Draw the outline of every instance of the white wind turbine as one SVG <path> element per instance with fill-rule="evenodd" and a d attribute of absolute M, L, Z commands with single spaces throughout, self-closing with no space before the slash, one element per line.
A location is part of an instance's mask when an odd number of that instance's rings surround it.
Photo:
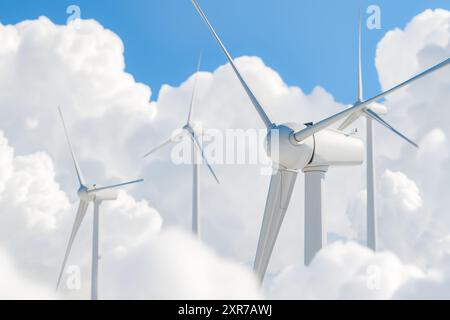
<path fill-rule="evenodd" d="M 59 275 L 56 289 L 59 288 L 63 273 L 74 241 L 80 226 L 86 214 L 90 202 L 94 203 L 92 254 L 91 283 L 91 300 L 98 300 L 98 265 L 101 257 L 99 252 L 100 244 L 99 232 L 100 216 L 99 212 L 100 206 L 103 201 L 117 200 L 117 193 L 116 188 L 127 185 L 142 182 L 143 179 L 102 187 L 95 185 L 87 185 L 84 179 L 80 168 L 75 156 L 65 123 L 61 109 L 58 108 L 67 141 L 77 176 L 80 186 L 77 193 L 80 200 L 77 212 L 67 247 Z"/>
<path fill-rule="evenodd" d="M 181 132 L 170 138 L 163 143 L 146 154 L 144 157 L 147 157 L 162 148 L 187 135 L 190 137 L 191 143 L 191 157 L 193 172 L 192 208 L 192 231 L 198 238 L 200 235 L 199 198 L 199 165 L 197 157 L 197 151 L 200 152 L 203 159 L 209 170 L 217 183 L 219 184 L 219 180 L 213 170 L 205 156 L 197 134 L 193 126 L 193 116 L 196 94 L 197 80 L 200 69 L 201 61 L 201 54 L 198 61 L 196 73 L 194 79 L 194 85 L 191 98 L 187 123 L 181 128 Z"/>
<path fill-rule="evenodd" d="M 343 130 L 345 129 L 362 116 L 366 116 L 366 168 L 367 200 L 367 214 L 366 219 L 367 227 L 366 234 L 367 246 L 376 252 L 377 246 L 377 231 L 375 181 L 374 158 L 374 153 L 373 122 L 374 120 L 395 133 L 414 147 L 418 147 L 417 144 L 394 128 L 379 116 L 387 114 L 387 110 L 384 106 L 377 104 L 373 104 L 362 110 L 353 113 L 346 118 L 343 123 L 339 126 L 339 130 Z M 358 44 L 358 82 L 357 103 L 361 103 L 363 100 L 363 86 L 362 63 L 362 27 L 361 12 L 360 14 L 359 21 Z"/>
<path fill-rule="evenodd" d="M 352 114 L 366 110 L 369 105 L 421 78 L 449 64 L 449 59 L 392 88 L 370 99 L 357 102 L 352 106 L 315 124 L 289 124 L 277 125 L 271 121 L 234 64 L 233 60 L 196 0 L 191 0 L 221 48 L 261 119 L 267 128 L 267 148 L 268 154 L 276 165 L 277 169 L 271 180 L 254 265 L 254 270 L 262 283 L 276 240 L 290 200 L 298 171 L 302 170 L 305 174 L 305 224 L 304 228 L 305 246 L 305 262 L 307 266 L 325 243 L 325 236 L 322 210 L 323 198 L 323 185 L 324 175 L 329 166 L 342 165 L 357 165 L 363 162 L 364 147 L 361 141 L 339 130 L 335 130 L 328 128 Z M 278 153 L 272 151 L 278 148 Z"/>

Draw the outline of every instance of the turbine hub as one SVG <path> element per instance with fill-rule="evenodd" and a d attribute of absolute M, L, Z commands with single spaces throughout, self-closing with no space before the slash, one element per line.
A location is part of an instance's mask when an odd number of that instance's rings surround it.
<path fill-rule="evenodd" d="M 183 128 L 183 130 L 187 131 L 188 133 L 193 134 L 194 132 L 193 128 L 188 124 L 186 124 Z"/>
<path fill-rule="evenodd" d="M 304 168 L 312 159 L 314 151 L 314 138 L 310 137 L 299 143 L 293 139 L 293 134 L 304 128 L 306 126 L 299 124 L 290 124 L 276 125 L 270 129 L 266 139 L 266 152 L 273 162 L 285 168 L 293 170 L 299 170 Z"/>
<path fill-rule="evenodd" d="M 89 200 L 89 196 L 88 189 L 87 187 L 82 185 L 79 189 L 77 193 L 80 199 L 83 200 L 87 201 Z"/>

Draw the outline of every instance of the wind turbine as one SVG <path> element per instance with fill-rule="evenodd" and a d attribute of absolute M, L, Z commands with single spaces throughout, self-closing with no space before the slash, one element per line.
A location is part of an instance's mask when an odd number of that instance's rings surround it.
<path fill-rule="evenodd" d="M 204 152 L 193 126 L 193 116 L 196 93 L 197 82 L 201 64 L 201 54 L 197 65 L 197 69 L 194 80 L 194 85 L 191 98 L 189 112 L 187 122 L 181 129 L 181 132 L 170 138 L 163 143 L 146 154 L 144 157 L 147 157 L 162 148 L 170 144 L 176 140 L 184 137 L 188 135 L 191 141 L 191 157 L 193 172 L 192 208 L 192 231 L 198 238 L 200 233 L 199 210 L 199 166 L 197 156 L 197 151 L 199 151 L 209 170 L 217 183 L 219 184 L 219 180 L 213 170 L 205 156 Z"/>
<path fill-rule="evenodd" d="M 254 265 L 254 270 L 261 282 L 263 281 L 273 249 L 289 204 L 298 171 L 302 170 L 305 174 L 305 254 L 304 261 L 306 265 L 310 263 L 316 253 L 321 249 L 325 242 L 324 222 L 322 212 L 324 175 L 329 166 L 342 165 L 357 165 L 363 163 L 364 151 L 362 141 L 340 131 L 328 128 L 351 115 L 366 110 L 368 106 L 390 94 L 427 75 L 449 64 L 450 58 L 406 81 L 368 100 L 356 102 L 353 106 L 316 123 L 298 124 L 286 124 L 278 125 L 272 122 L 240 73 L 233 60 L 196 0 L 191 0 L 198 12 L 204 20 L 213 36 L 221 48 L 258 114 L 268 130 L 267 139 L 267 153 L 278 168 L 271 179 Z M 278 152 L 273 153 L 278 146 Z"/>
<path fill-rule="evenodd" d="M 375 251 L 377 250 L 377 231 L 376 208 L 375 180 L 374 159 L 373 121 L 376 121 L 396 134 L 413 146 L 417 148 L 418 146 L 416 143 L 398 131 L 383 119 L 379 116 L 387 114 L 387 110 L 384 106 L 377 104 L 373 104 L 358 112 L 353 113 L 345 119 L 343 123 L 339 126 L 338 130 L 344 130 L 360 117 L 365 115 L 366 121 L 366 168 L 367 200 L 367 214 L 366 218 L 367 228 L 367 246 L 371 249 Z M 360 12 L 359 21 L 358 44 L 358 82 L 357 103 L 361 103 L 363 99 L 362 53 L 362 23 L 361 14 Z"/>
<path fill-rule="evenodd" d="M 90 202 L 93 202 L 94 206 L 93 227 L 92 257 L 91 280 L 91 300 L 98 300 L 98 266 L 100 258 L 99 250 L 100 244 L 99 232 L 100 216 L 99 210 L 103 201 L 117 200 L 117 192 L 115 189 L 122 186 L 138 183 L 143 181 L 143 179 L 136 180 L 103 187 L 100 187 L 95 184 L 91 185 L 86 184 L 80 168 L 75 156 L 65 123 L 61 109 L 58 108 L 60 116 L 71 155 L 78 180 L 80 185 L 77 193 L 80 200 L 77 212 L 63 261 L 58 280 L 56 289 L 59 288 L 63 273 L 74 241 L 80 226 L 84 218 Z"/>

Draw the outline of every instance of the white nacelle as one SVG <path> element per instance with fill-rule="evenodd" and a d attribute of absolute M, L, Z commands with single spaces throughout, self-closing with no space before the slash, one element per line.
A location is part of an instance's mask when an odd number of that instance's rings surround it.
<path fill-rule="evenodd" d="M 87 192 L 89 189 L 85 187 L 81 187 L 78 192 L 78 196 L 79 196 L 81 200 L 88 201 L 103 201 L 116 200 L 118 196 L 118 194 L 117 190 L 113 189 L 100 190 L 95 192 Z M 99 186 L 94 186 L 91 188 L 95 188 Z"/>
<path fill-rule="evenodd" d="M 308 138 L 301 142 L 297 142 L 293 137 L 293 133 L 300 131 L 305 125 L 289 123 L 277 126 L 271 129 L 267 137 L 266 150 L 268 155 L 275 163 L 280 165 L 285 168 L 293 170 L 301 170 L 308 166 L 344 166 L 359 165 L 363 163 L 364 159 L 364 146 L 361 140 L 336 130 L 328 129 L 323 130 L 313 136 Z M 278 146 L 276 141 L 279 141 Z"/>
<path fill-rule="evenodd" d="M 118 197 L 118 191 L 115 189 L 105 189 L 107 190 L 102 190 L 95 192 L 95 201 L 103 201 L 116 200 Z"/>
<path fill-rule="evenodd" d="M 319 132 L 314 135 L 315 148 L 313 158 L 308 166 L 352 166 L 361 165 L 364 161 L 364 157 L 365 151 L 363 142 L 359 139 L 339 131 L 331 129 L 326 129 Z"/>
<path fill-rule="evenodd" d="M 387 108 L 383 104 L 377 103 L 376 102 L 369 105 L 369 109 L 370 109 L 379 115 L 386 115 L 387 113 Z"/>

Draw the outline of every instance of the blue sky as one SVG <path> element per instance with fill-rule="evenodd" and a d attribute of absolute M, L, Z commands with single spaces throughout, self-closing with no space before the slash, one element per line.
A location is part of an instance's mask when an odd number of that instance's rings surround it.
<path fill-rule="evenodd" d="M 334 95 L 338 101 L 346 103 L 354 102 L 356 89 L 356 48 L 357 16 L 359 8 L 365 9 L 373 3 L 381 7 L 382 30 L 365 30 L 364 45 L 365 93 L 366 97 L 376 94 L 380 90 L 374 65 L 376 44 L 389 29 L 403 27 L 414 16 L 427 8 L 450 8 L 450 2 L 446 0 L 425 1 L 421 0 L 400 1 L 386 0 L 377 1 L 353 0 L 340 1 L 332 0 L 198 0 L 233 55 L 256 55 L 262 57 L 266 64 L 277 70 L 289 85 L 297 85 L 309 93 L 316 85 L 321 85 Z M 1 0 L 0 5 L 0 19 L 3 24 L 14 23 L 44 15 L 56 23 L 65 23 L 68 17 L 65 9 L 72 4 L 81 7 L 81 15 L 83 19 L 93 18 L 120 36 L 125 44 L 126 68 L 139 81 L 147 84 L 154 90 L 152 99 L 156 99 L 161 84 L 178 85 L 194 71 L 199 52 L 203 50 L 204 58 L 203 69 L 211 71 L 226 62 L 189 0 L 83 0 L 79 1 L 53 0 Z"/>

